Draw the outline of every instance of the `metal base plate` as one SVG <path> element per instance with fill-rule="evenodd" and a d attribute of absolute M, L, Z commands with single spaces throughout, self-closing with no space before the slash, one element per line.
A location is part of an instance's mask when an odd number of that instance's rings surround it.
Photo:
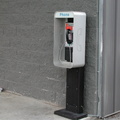
<path fill-rule="evenodd" d="M 55 110 L 54 114 L 64 117 L 74 120 L 78 120 L 83 118 L 88 116 L 86 115 L 88 114 L 82 113 L 74 113 L 69 111 L 65 109 L 60 110 L 56 111 Z"/>

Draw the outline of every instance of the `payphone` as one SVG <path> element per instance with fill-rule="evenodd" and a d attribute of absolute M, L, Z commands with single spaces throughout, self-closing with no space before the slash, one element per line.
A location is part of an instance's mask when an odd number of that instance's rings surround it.
<path fill-rule="evenodd" d="M 84 113 L 83 112 L 83 100 L 84 80 L 84 75 L 85 55 L 85 44 L 86 24 L 86 13 L 82 12 L 77 12 L 71 11 L 65 12 L 67 11 L 62 11 L 60 12 L 56 12 L 54 16 L 54 42 L 53 61 L 54 65 L 58 67 L 67 68 L 66 87 L 66 108 L 61 110 L 55 111 L 55 114 L 74 120 L 78 120 L 79 119 L 88 116 Z"/>
<path fill-rule="evenodd" d="M 68 68 L 73 68 L 80 67 L 85 65 L 85 42 L 86 24 L 86 14 L 83 12 L 56 12 L 54 18 L 54 65 L 59 67 Z"/>

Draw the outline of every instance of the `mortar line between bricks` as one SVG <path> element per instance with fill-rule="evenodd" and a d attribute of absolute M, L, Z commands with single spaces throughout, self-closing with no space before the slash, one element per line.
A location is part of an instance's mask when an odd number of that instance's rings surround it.
<path fill-rule="evenodd" d="M 0 58 L 0 59 L 13 61 L 19 62 L 32 64 L 37 65 L 42 67 L 47 65 L 41 65 L 36 63 L 28 62 L 17 60 L 13 59 L 15 60 L 11 59 L 6 58 L 8 59 L 2 58 Z M 51 67 L 52 67 L 52 66 L 51 65 Z"/>
<path fill-rule="evenodd" d="M 47 25 L 40 25 L 38 24 L 38 25 L 23 25 L 21 24 L 21 25 L 17 25 L 17 24 L 15 25 L 14 24 L 0 24 L 1 26 L 18 26 L 19 28 L 20 26 L 22 27 L 23 26 L 23 27 L 31 27 L 32 26 L 33 27 L 34 26 L 34 27 L 43 27 Z M 51 25 L 51 23 L 47 23 L 47 24 L 50 24 L 49 26 L 54 27 L 54 24 Z M 48 26 L 47 27 L 48 27 Z"/>
<path fill-rule="evenodd" d="M 35 25 L 33 24 L 27 25 L 19 24 L 21 25 L 15 24 L 0 24 L 2 27 L 2 25 L 7 26 L 22 26 L 27 27 L 34 26 L 38 27 L 36 26 L 44 26 L 48 25 L 46 26 L 52 26 L 51 23 L 52 22 L 48 22 L 47 24 L 46 22 L 46 25 L 40 25 L 40 24 Z M 54 23 L 53 24 L 54 26 Z"/>
<path fill-rule="evenodd" d="M 34 52 L 39 53 L 43 53 L 47 51 L 41 51 L 43 52 L 39 51 L 35 50 L 37 51 L 34 50 L 28 50 L 22 49 L 18 49 L 15 47 L 1 47 L 0 45 L 0 48 L 11 49 L 18 51 L 23 51 L 28 52 L 32 53 L 30 52 L 36 53 Z M 47 53 L 50 54 L 50 52 Z M 51 54 L 52 56 L 52 53 Z"/>
<path fill-rule="evenodd" d="M 58 92 L 57 92 L 49 90 L 41 89 L 38 87 L 35 88 L 39 90 L 42 91 L 49 92 L 60 93 Z M 23 85 L 22 83 L 19 83 L 5 79 L 3 80 L 5 81 L 16 84 Z M 33 87 L 34 88 L 32 85 L 29 85 L 30 89 L 31 88 Z M 26 83 L 25 87 L 27 85 Z M 2 80 L 1 78 L 0 80 Z M 63 95 L 64 95 L 64 94 L 63 93 Z"/>
<path fill-rule="evenodd" d="M 6 71 L 10 71 L 16 73 L 18 73 L 22 75 L 27 75 L 31 73 L 25 73 L 14 70 L 8 70 L 1 68 L 0 69 L 0 70 L 4 70 L 4 73 Z M 44 76 L 47 80 L 52 81 L 64 83 L 63 81 L 55 79 L 56 80 L 48 79 L 49 78 Z"/>
<path fill-rule="evenodd" d="M 6 58 L 0 58 L 1 59 L 10 61 L 14 61 L 24 63 L 32 64 L 36 65 L 40 67 L 44 67 L 48 66 L 48 65 L 44 64 L 46 65 L 43 64 L 39 64 L 34 62 L 28 62 L 20 60 L 14 59 L 15 60 L 8 58 L 4 59 Z M 49 66 L 50 67 L 54 67 L 52 63 L 52 66 L 50 63 Z"/>
<path fill-rule="evenodd" d="M 8 71 L 16 72 L 16 70 L 12 70 L 10 69 L 8 70 L 8 69 L 0 68 L 2 70 L 6 71 L 7 70 Z M 49 79 L 50 81 L 56 81 L 56 82 L 60 82 L 61 80 L 56 79 L 56 80 L 51 80 L 51 79 Z M 39 67 L 45 67 L 45 66 L 40 66 L 40 65 L 38 65 Z M 24 73 L 22 72 L 20 74 L 27 74 L 27 73 Z M 7 60 L 3 58 L 0 58 L 0 59 Z M 19 73 L 19 71 L 17 71 L 17 73 Z M 10 60 L 10 61 L 13 61 L 13 60 Z M 47 80 L 48 78 L 46 77 Z M 15 62 L 16 60 L 14 60 Z M 8 60 L 8 59 L 7 59 Z M 51 67 L 52 67 L 52 66 Z M 40 69 L 39 69 L 40 70 Z M 28 73 L 29 74 L 29 73 Z"/>
<path fill-rule="evenodd" d="M 46 25 L 38 25 L 40 24 L 36 25 L 20 25 L 8 24 L 0 24 L 0 26 L 10 26 L 23 27 L 21 26 L 28 27 L 43 27 L 47 25 L 47 26 L 54 27 L 54 22 L 51 26 L 51 23 L 47 23 Z M 96 27 L 87 27 L 86 25 L 86 29 L 100 29 Z"/>
<path fill-rule="evenodd" d="M 30 73 L 24 73 L 20 72 L 20 73 L 13 70 L 7 70 L 7 71 L 11 72 L 9 71 L 16 73 L 18 73 L 22 75 L 28 75 Z M 58 82 L 65 83 L 63 81 L 55 79 L 57 80 L 54 82 Z M 5 69 L 1 68 L 0 69 L 0 70 L 4 70 L 4 75 L 6 70 Z M 47 78 L 47 77 L 44 78 L 50 81 L 52 81 L 54 80 L 48 79 Z M 5 79 L 5 78 L 4 77 L 4 79 Z M 6 80 L 7 80 L 7 79 L 6 78 Z M 9 81 L 9 80 L 8 79 L 8 81 Z"/>
<path fill-rule="evenodd" d="M 44 65 L 42 64 L 43 65 L 31 62 L 29 62 L 17 60 L 8 59 L 0 58 L 0 59 L 13 61 L 24 63 L 27 63 L 39 66 L 40 67 L 47 67 L 48 65 Z M 50 66 L 48 67 L 52 67 L 53 69 L 54 66 L 49 65 Z"/>
<path fill-rule="evenodd" d="M 40 13 L 35 14 L 37 13 L 30 14 L 32 13 L 30 13 L 22 14 L 24 13 L 11 13 L 13 14 L 7 13 L 0 13 L 0 15 L 30 15 L 34 16 L 32 15 L 37 16 L 35 15 L 40 16 Z M 54 14 L 54 12 L 43 12 L 43 10 L 41 13 L 46 13 L 55 15 Z"/>
<path fill-rule="evenodd" d="M 42 51 L 35 50 L 37 51 L 33 50 L 29 50 L 23 49 L 24 48 L 19 49 L 15 47 L 10 46 L 12 47 L 8 46 L 10 47 L 6 46 L 8 47 L 4 47 L 0 46 L 0 48 L 13 49 L 17 51 L 23 51 L 28 52 L 32 52 L 43 53 L 47 51 L 40 52 Z M 46 52 L 49 54 L 51 52 Z M 51 55 L 53 54 L 52 52 Z"/>

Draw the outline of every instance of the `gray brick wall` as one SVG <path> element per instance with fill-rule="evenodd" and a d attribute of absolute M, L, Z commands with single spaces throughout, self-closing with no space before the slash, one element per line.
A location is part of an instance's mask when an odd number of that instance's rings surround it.
<path fill-rule="evenodd" d="M 98 23 L 97 25 L 98 19 L 98 0 L 39 0 L 0 0 L 0 86 L 12 91 L 20 93 L 24 95 L 51 102 L 57 104 L 61 106 L 65 106 L 65 92 L 66 76 L 65 69 L 58 68 L 53 66 L 53 24 L 53 20 L 54 12 L 61 10 L 70 11 L 68 10 L 77 11 L 83 11 L 87 13 L 87 34 L 86 55 L 85 78 L 85 111 L 91 113 L 95 113 L 96 104 L 97 94 L 96 96 L 97 84 L 96 76 L 97 56 L 97 39 Z"/>

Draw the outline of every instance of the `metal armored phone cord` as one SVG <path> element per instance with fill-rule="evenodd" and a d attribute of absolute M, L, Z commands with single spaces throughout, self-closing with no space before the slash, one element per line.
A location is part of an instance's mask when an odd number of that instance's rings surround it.
<path fill-rule="evenodd" d="M 72 62 L 71 50 L 70 43 L 69 46 L 69 50 L 70 58 L 70 62 Z"/>

